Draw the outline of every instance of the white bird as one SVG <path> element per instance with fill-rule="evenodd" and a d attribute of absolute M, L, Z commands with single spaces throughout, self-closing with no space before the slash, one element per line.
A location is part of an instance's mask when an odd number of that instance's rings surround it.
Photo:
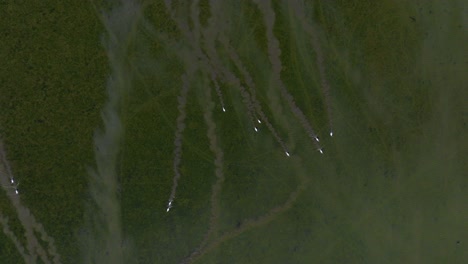
<path fill-rule="evenodd" d="M 319 142 L 319 138 L 317 137 L 315 137 L 315 139 L 318 143 Z"/>
<path fill-rule="evenodd" d="M 257 133 L 258 131 L 258 130 L 255 126 L 254 129 Z"/>
<path fill-rule="evenodd" d="M 333 131 L 331 131 L 330 134 L 331 137 L 333 137 Z"/>
<path fill-rule="evenodd" d="M 223 112 L 227 112 L 226 111 L 224 107 L 222 108 Z"/>
<path fill-rule="evenodd" d="M 319 149 L 319 151 L 322 155 L 323 153 L 322 149 Z"/>
<path fill-rule="evenodd" d="M 289 152 L 286 151 L 285 154 L 289 157 L 290 156 Z"/>
<path fill-rule="evenodd" d="M 260 125 L 261 123 L 261 121 L 259 119 L 257 120 Z"/>

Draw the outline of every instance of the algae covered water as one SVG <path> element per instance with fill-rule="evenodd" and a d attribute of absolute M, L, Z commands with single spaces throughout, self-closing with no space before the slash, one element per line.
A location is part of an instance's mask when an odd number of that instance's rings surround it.
<path fill-rule="evenodd" d="M 465 263 L 468 259 L 468 212 L 467 143 L 467 110 L 466 106 L 468 58 L 464 48 L 468 40 L 467 6 L 461 1 L 406 2 L 266 0 L 236 1 L 147 1 L 123 0 L 119 1 L 70 3 L 49 1 L 33 3 L 6 1 L 0 10 L 1 56 L 4 66 L 0 69 L 1 145 L 0 182 L 3 190 L 0 200 L 0 257 L 7 263 Z"/>

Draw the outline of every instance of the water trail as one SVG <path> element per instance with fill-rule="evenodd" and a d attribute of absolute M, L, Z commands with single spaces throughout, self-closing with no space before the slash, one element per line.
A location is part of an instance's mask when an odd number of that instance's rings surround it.
<path fill-rule="evenodd" d="M 176 154 L 181 148 L 181 132 L 184 126 L 183 121 L 185 117 L 185 106 L 187 93 L 191 77 L 196 68 L 200 68 L 209 76 L 210 76 L 221 104 L 223 111 L 225 111 L 224 103 L 222 98 L 222 94 L 216 79 L 218 74 L 211 65 L 201 49 L 200 40 L 201 29 L 199 19 L 198 0 L 192 4 L 191 15 L 194 26 L 193 32 L 188 32 L 187 30 L 183 30 L 186 37 L 192 45 L 193 51 L 194 52 L 182 59 L 188 64 L 188 76 L 183 76 L 184 85 L 182 91 L 182 95 L 179 99 L 179 115 L 176 136 Z M 210 89 L 203 89 L 204 93 L 201 104 L 205 106 L 204 117 L 206 123 L 208 127 L 207 134 L 210 144 L 210 148 L 215 156 L 215 174 L 217 179 L 212 188 L 211 201 L 211 211 L 208 230 L 205 234 L 200 247 L 204 247 L 212 235 L 216 230 L 218 226 L 218 220 L 220 212 L 219 199 L 219 195 L 224 178 L 223 171 L 223 153 L 221 149 L 218 145 L 218 140 L 215 131 L 216 127 L 212 113 L 214 106 L 212 102 Z M 180 156 L 178 156 L 179 163 L 174 162 L 174 169 L 178 177 L 174 177 L 174 187 L 169 202 L 167 211 L 169 210 L 175 195 L 175 190 L 178 178 L 180 178 L 180 174 L 177 170 L 180 162 Z M 177 23 L 181 29 L 186 28 L 183 22 L 179 20 Z M 199 63 L 196 66 L 194 62 Z M 176 19 L 174 15 L 172 19 Z"/>
<path fill-rule="evenodd" d="M 216 194 L 221 187 L 219 175 L 218 180 L 213 186 L 212 201 L 212 212 L 210 220 L 210 228 L 206 234 L 201 244 L 187 259 L 183 260 L 183 263 L 188 263 L 193 261 L 226 240 L 235 236 L 253 227 L 269 222 L 280 213 L 290 208 L 301 192 L 305 187 L 305 180 L 301 177 L 301 184 L 291 194 L 285 203 L 272 209 L 265 215 L 259 218 L 246 221 L 244 225 L 239 229 L 225 234 L 221 237 L 215 237 L 214 241 L 208 244 L 209 239 L 212 235 L 216 225 L 212 222 L 220 212 L 216 213 L 216 202 L 217 204 Z M 240 90 L 243 100 L 246 105 L 247 109 L 251 113 L 255 114 L 256 104 L 253 102 L 252 97 L 242 85 L 238 78 L 223 65 L 216 53 L 215 44 L 217 37 L 217 30 L 213 23 L 214 19 L 210 18 L 208 27 L 202 32 L 205 40 L 205 48 L 209 62 L 213 68 L 219 70 L 222 74 L 223 80 L 227 83 L 231 83 Z M 209 103 L 207 107 L 209 111 L 205 112 L 205 120 L 209 127 L 208 135 L 211 129 L 214 131 L 215 125 L 211 118 L 213 106 L 211 100 L 207 100 Z M 209 136 L 210 140 L 210 149 L 216 153 L 214 145 L 212 141 L 215 137 Z M 220 160 L 218 168 L 222 168 L 221 158 L 217 156 L 216 160 Z M 266 116 L 262 115 L 261 118 L 267 120 Z M 215 0 L 209 3 L 217 4 Z M 210 95 L 206 95 L 205 98 L 210 98 Z M 218 173 L 223 173 L 220 169 Z M 217 13 L 212 11 L 211 13 Z M 274 131 L 272 127 L 270 128 Z"/>
<path fill-rule="evenodd" d="M 2 225 L 4 234 L 11 240 L 22 257 L 26 264 L 33 263 L 31 256 L 30 256 L 26 253 L 24 248 L 18 239 L 15 235 L 9 228 L 8 223 L 8 219 L 2 216 L 4 215 L 0 213 L 0 224 Z"/>
<path fill-rule="evenodd" d="M 26 247 L 30 256 L 31 262 L 35 263 L 38 256 L 45 263 L 50 263 L 47 253 L 39 242 L 34 233 L 34 227 L 38 224 L 30 210 L 21 204 L 20 197 L 19 195 L 15 193 L 15 188 L 9 188 L 11 183 L 11 179 L 14 179 L 11 168 L 7 159 L 2 140 L 0 140 L 0 154 L 1 158 L 0 171 L 0 183 L 10 200 L 18 215 L 18 218 L 25 231 L 26 243 Z M 47 235 L 42 237 L 44 237 L 49 245 L 49 251 L 54 253 L 55 247 L 53 242 Z M 56 255 L 59 261 L 60 258 L 57 253 Z M 54 248 L 50 251 L 50 247 Z M 45 233 L 45 230 L 41 230 Z"/>
<path fill-rule="evenodd" d="M 90 178 L 90 189 L 91 195 L 97 207 L 95 212 L 88 212 L 89 216 L 93 219 L 92 224 L 94 229 L 92 233 L 95 237 L 90 239 L 87 244 L 86 263 L 123 263 L 120 245 L 122 238 L 121 217 L 120 204 L 117 192 L 117 165 L 119 149 L 119 145 L 123 132 L 123 128 L 118 113 L 118 106 L 120 98 L 119 92 L 114 90 L 115 83 L 110 81 L 108 85 L 108 92 L 109 100 L 106 104 L 102 113 L 102 118 L 104 122 L 104 131 L 96 131 L 94 138 L 96 148 L 95 153 L 97 170 L 89 170 Z"/>
<path fill-rule="evenodd" d="M 287 200 L 282 204 L 275 207 L 271 209 L 265 214 L 261 216 L 245 220 L 243 222 L 240 226 L 230 231 L 224 233 L 209 244 L 202 248 L 200 248 L 185 259 L 180 263 L 186 264 L 195 262 L 209 252 L 220 245 L 228 240 L 232 239 L 241 234 L 253 228 L 261 226 L 267 224 L 276 218 L 280 214 L 286 211 L 291 208 L 301 194 L 306 188 L 308 184 L 308 180 L 305 175 L 305 172 L 301 169 L 302 159 L 297 156 L 294 164 L 299 173 L 298 172 L 300 184 L 296 188 L 289 196 Z"/>
<path fill-rule="evenodd" d="M 292 8 L 295 13 L 295 15 L 299 20 L 304 30 L 309 36 L 312 46 L 316 54 L 316 63 L 318 68 L 321 81 L 321 85 L 325 100 L 329 122 L 330 136 L 333 136 L 333 124 L 331 104 L 330 97 L 330 87 L 325 71 L 324 59 L 324 55 L 318 37 L 318 31 L 312 24 L 308 23 L 304 10 L 305 10 L 303 1 L 300 4 L 300 0 L 294 0 L 290 1 L 285 1 L 285 4 L 291 4 Z"/>
<path fill-rule="evenodd" d="M 184 121 L 186 116 L 185 107 L 188 91 L 193 72 L 198 68 L 202 70 L 209 76 L 210 76 L 221 104 L 223 111 L 226 111 L 222 97 L 222 93 L 216 80 L 218 75 L 217 71 L 210 63 L 201 49 L 199 36 L 201 31 L 198 12 L 196 8 L 198 1 L 192 4 L 191 15 L 194 25 L 194 32 L 189 32 L 188 28 L 183 21 L 175 16 L 175 10 L 172 10 L 170 2 L 166 2 L 166 7 L 172 15 L 172 19 L 175 20 L 186 39 L 191 45 L 193 51 L 188 54 L 179 54 L 182 60 L 186 62 L 188 69 L 186 75 L 183 75 L 183 86 L 181 94 L 179 98 L 179 116 L 177 120 L 177 126 L 175 144 L 175 151 L 174 168 L 175 174 L 172 191 L 168 203 L 167 211 L 169 211 L 175 198 L 178 181 L 180 177 L 179 166 L 181 158 L 182 138 L 182 132 L 185 126 Z M 208 126 L 207 135 L 209 139 L 211 151 L 215 154 L 215 174 L 217 179 L 212 188 L 211 201 L 211 210 L 209 224 L 209 228 L 205 234 L 199 247 L 204 247 L 217 228 L 220 211 L 219 200 L 219 195 L 224 177 L 222 170 L 223 153 L 221 149 L 218 145 L 218 140 L 215 132 L 216 126 L 214 122 L 212 113 L 214 106 L 211 99 L 210 89 L 203 89 L 204 94 L 202 103 L 205 107 L 204 119 Z"/>
<path fill-rule="evenodd" d="M 192 32 L 194 40 L 194 44 L 199 46 L 200 40 L 201 27 L 199 18 L 200 18 L 199 0 L 193 0 L 191 6 L 191 17 L 193 24 L 193 28 Z"/>
<path fill-rule="evenodd" d="M 188 41 L 193 45 L 197 45 L 197 42 L 195 42 L 195 38 L 194 34 L 190 29 L 187 21 L 180 19 L 178 15 L 177 17 L 176 11 L 172 6 L 172 1 L 170 0 L 165 0 L 166 9 L 169 13 L 169 14 L 172 19 L 177 25 L 182 34 L 186 39 Z"/>
<path fill-rule="evenodd" d="M 216 134 L 216 125 L 213 118 L 213 113 L 214 105 L 211 100 L 211 94 L 209 89 L 205 89 L 204 97 L 202 104 L 206 105 L 204 112 L 204 118 L 208 128 L 207 131 L 207 136 L 209 140 L 210 149 L 215 156 L 215 162 L 214 160 L 216 180 L 212 187 L 211 202 L 211 206 L 212 206 L 209 223 L 209 229 L 206 234 L 199 248 L 204 248 L 208 242 L 211 236 L 217 231 L 218 227 L 218 223 L 220 212 L 219 198 L 219 194 L 221 191 L 222 185 L 225 180 L 223 170 L 223 159 L 224 155 L 222 150 L 219 145 L 219 140 Z"/>
<path fill-rule="evenodd" d="M 54 263 L 61 263 L 60 259 L 60 255 L 59 255 L 55 246 L 55 242 L 54 239 L 47 234 L 42 224 L 35 221 L 34 217 L 33 215 L 32 217 L 34 220 L 33 222 L 35 231 L 39 233 L 41 235 L 41 239 L 46 242 L 48 243 L 48 248 L 47 253 L 54 259 L 52 259 Z"/>
<path fill-rule="evenodd" d="M 220 88 L 219 84 L 216 79 L 216 75 L 212 70 L 211 79 L 211 80 L 215 88 L 216 93 L 220 102 L 223 112 L 226 112 L 223 97 L 222 92 Z"/>
<path fill-rule="evenodd" d="M 6 152 L 4 148 L 3 142 L 4 141 L 0 139 L 0 154 L 2 158 L 2 163 L 6 171 L 6 175 L 8 178 L 9 179 L 9 183 L 13 184 L 14 182 L 14 178 L 12 170 L 10 165 L 7 159 L 6 158 Z M 2 183 L 3 185 L 3 182 Z"/>
<path fill-rule="evenodd" d="M 256 98 L 255 84 L 251 76 L 243 64 L 239 56 L 235 51 L 233 47 L 229 44 L 229 41 L 222 31 L 219 36 L 219 40 L 223 45 L 227 52 L 231 60 L 238 69 L 243 76 L 246 84 L 249 89 L 252 99 L 252 100 L 256 106 L 260 107 L 260 104 Z"/>
<path fill-rule="evenodd" d="M 180 166 L 182 151 L 182 133 L 185 127 L 184 123 L 186 118 L 185 107 L 190 81 L 194 72 L 198 69 L 204 70 L 206 72 L 212 72 L 210 74 L 223 109 L 225 112 L 224 104 L 222 97 L 222 93 L 216 80 L 217 72 L 211 67 L 206 57 L 203 53 L 200 47 L 200 33 L 201 28 L 199 18 L 199 1 L 194 1 L 191 6 L 191 16 L 194 26 L 194 30 L 191 32 L 187 21 L 176 15 L 176 11 L 172 6 L 172 1 L 165 1 L 166 8 L 182 33 L 188 43 L 190 43 L 192 49 L 187 51 L 177 51 L 178 55 L 185 63 L 187 67 L 186 74 L 182 76 L 183 86 L 179 100 L 179 106 L 178 104 L 179 113 L 175 138 L 174 163 L 173 162 L 174 172 L 173 184 L 166 211 L 169 212 L 169 211 L 173 205 L 173 200 L 175 199 L 178 182 L 181 176 L 179 167 Z"/>
<path fill-rule="evenodd" d="M 256 120 L 254 116 L 255 111 L 250 94 L 246 90 L 241 84 L 239 79 L 231 72 L 225 67 L 222 64 L 213 50 L 210 50 L 210 44 L 207 44 L 208 54 L 208 58 L 212 63 L 214 68 L 218 69 L 222 75 L 222 79 L 226 82 L 224 83 L 232 84 L 239 89 L 245 106 L 246 107 L 248 116 L 252 125 L 255 127 Z"/>
<path fill-rule="evenodd" d="M 210 75 L 211 81 L 212 81 L 223 111 L 224 112 L 226 111 L 225 108 L 222 92 L 220 88 L 219 84 L 216 79 L 218 78 L 218 74 L 216 70 L 211 67 L 201 49 L 201 32 L 200 17 L 199 0 L 192 1 L 191 10 L 191 16 L 193 23 L 194 27 L 192 32 L 194 37 L 193 44 L 197 54 L 201 59 L 203 63 L 202 68 L 206 71 L 211 73 Z"/>
<path fill-rule="evenodd" d="M 217 76 L 217 79 L 221 79 L 223 78 L 221 73 L 219 73 L 219 69 L 215 66 L 219 64 L 219 60 L 215 61 L 217 62 L 210 61 L 210 53 L 212 57 L 216 54 L 214 50 L 215 46 L 216 36 L 217 36 L 218 28 L 215 23 L 215 19 L 220 9 L 221 1 L 210 0 L 209 3 L 211 16 L 208 18 L 207 25 L 201 32 L 201 34 L 203 37 L 203 47 L 207 50 L 209 54 L 204 56 L 207 66 L 212 70 L 213 74 Z M 221 104 L 225 104 L 222 101 L 222 94 L 218 85 L 217 89 L 215 85 L 217 92 L 219 98 L 221 94 Z M 224 105 L 222 110 L 225 111 Z M 202 44 L 200 41 L 200 47 Z"/>
<path fill-rule="evenodd" d="M 202 32 L 205 42 L 205 44 L 210 44 L 213 48 L 219 33 L 222 28 L 223 28 L 221 23 L 225 23 L 225 20 L 222 20 L 218 17 L 224 12 L 221 7 L 222 3 L 222 1 L 213 0 L 209 0 L 209 3 L 211 16 L 208 18 L 207 25 L 203 31 Z"/>
<path fill-rule="evenodd" d="M 221 70 L 223 79 L 225 80 L 225 83 L 232 84 L 239 89 L 240 95 L 241 93 L 242 100 L 247 110 L 247 114 L 249 118 L 249 120 L 251 124 L 254 128 L 255 130 L 256 126 L 255 124 L 256 120 L 254 115 L 255 111 L 255 108 L 250 95 L 237 77 L 219 62 L 216 58 L 211 56 L 217 56 L 213 54 L 209 54 L 211 55 L 208 55 L 211 60 L 214 61 L 214 67 Z"/>
<path fill-rule="evenodd" d="M 261 112 L 261 106 L 256 97 L 256 93 L 254 89 L 253 81 L 250 75 L 245 68 L 237 55 L 229 44 L 227 39 L 224 35 L 221 30 L 219 37 L 220 42 L 222 43 L 227 50 L 231 60 L 233 61 L 235 66 L 239 69 L 241 74 L 243 75 L 248 88 L 249 88 L 250 93 L 247 92 L 247 96 L 246 94 L 245 97 L 249 98 L 249 114 L 254 123 L 258 119 L 255 114 L 256 110 Z"/>
<path fill-rule="evenodd" d="M 231 47 L 227 38 L 223 32 L 226 30 L 226 24 L 224 20 L 220 18 L 219 5 L 217 1 L 212 1 L 217 8 L 218 12 L 212 10 L 212 16 L 209 20 L 209 26 L 204 32 L 204 36 L 206 40 L 206 45 L 208 50 L 211 51 L 209 56 L 213 59 L 216 68 L 221 69 L 225 72 L 226 81 L 234 83 L 235 86 L 240 88 L 241 94 L 244 99 L 245 104 L 249 105 L 248 110 L 250 113 L 251 119 L 253 119 L 253 123 L 258 120 L 255 116 L 256 112 L 265 124 L 270 132 L 286 154 L 289 155 L 289 151 L 284 142 L 269 121 L 266 115 L 265 115 L 259 102 L 256 98 L 255 85 L 250 75 L 243 65 L 239 57 Z M 213 52 L 215 43 L 218 38 L 223 45 L 224 45 L 231 59 L 244 77 L 248 88 L 249 88 L 250 94 L 246 91 L 240 83 L 240 80 L 235 75 L 228 71 L 221 65 L 220 61 L 215 52 Z"/>
<path fill-rule="evenodd" d="M 220 101 L 223 112 L 226 112 L 222 92 L 216 79 L 219 79 L 219 74 L 217 70 L 209 63 L 208 59 L 201 49 L 201 27 L 199 19 L 200 14 L 199 7 L 199 0 L 193 1 L 190 9 L 191 13 L 190 15 L 193 22 L 194 27 L 193 31 L 190 31 L 187 21 L 182 20 L 181 18 L 176 15 L 176 10 L 172 8 L 172 3 L 170 0 L 166 0 L 165 3 L 166 7 L 171 17 L 176 23 L 178 27 L 181 31 L 187 42 L 191 44 L 193 49 L 193 53 L 190 57 L 194 56 L 195 57 L 192 63 L 198 64 L 199 67 L 206 72 L 210 72 L 211 79 L 213 83 L 216 92 Z M 185 60 L 187 58 L 182 58 Z"/>
<path fill-rule="evenodd" d="M 106 36 L 104 40 L 104 46 L 107 53 L 111 70 L 111 74 L 107 82 L 107 93 L 108 99 L 103 108 L 101 115 L 104 125 L 102 129 L 97 129 L 94 134 L 96 169 L 88 169 L 89 176 L 89 191 L 95 206 L 89 206 L 86 216 L 90 235 L 84 237 L 83 252 L 84 263 L 124 263 L 128 260 L 134 258 L 129 253 L 124 251 L 121 218 L 121 207 L 118 192 L 118 168 L 120 145 L 123 136 L 124 130 L 120 117 L 120 112 L 123 96 L 130 90 L 132 75 L 126 64 L 129 40 L 134 32 L 135 27 L 141 14 L 141 7 L 132 0 L 122 0 L 117 3 L 119 4 L 103 15 L 103 20 L 106 30 Z"/>
<path fill-rule="evenodd" d="M 255 107 L 250 94 L 246 90 L 241 84 L 240 80 L 230 71 L 223 65 L 216 52 L 215 44 L 217 36 L 217 30 L 213 28 L 217 25 L 211 24 L 216 21 L 214 21 L 213 16 L 208 20 L 208 26 L 201 32 L 205 40 L 204 42 L 205 46 L 207 60 L 209 64 L 212 68 L 216 69 L 221 72 L 221 78 L 228 84 L 232 84 L 239 89 L 241 94 L 242 100 L 247 110 L 247 114 L 249 118 L 250 122 L 256 131 Z"/>
<path fill-rule="evenodd" d="M 235 66 L 239 69 L 240 73 L 244 76 L 245 81 L 250 92 L 251 100 L 256 111 L 260 117 L 260 118 L 267 127 L 270 132 L 274 137 L 277 142 L 281 147 L 285 153 L 289 156 L 289 151 L 286 145 L 272 125 L 265 113 L 263 111 L 260 102 L 256 98 L 256 88 L 252 78 L 240 59 L 240 58 L 234 50 L 230 45 L 225 35 L 221 33 L 219 38 L 221 43 L 223 44 Z"/>
<path fill-rule="evenodd" d="M 267 42 L 268 50 L 268 56 L 272 65 L 273 73 L 273 77 L 277 84 L 280 89 L 281 94 L 288 104 L 294 114 L 309 136 L 315 144 L 318 150 L 322 153 L 322 149 L 318 143 L 319 140 L 317 136 L 312 127 L 300 108 L 297 106 L 293 97 L 287 90 L 285 86 L 280 77 L 282 69 L 282 66 L 280 58 L 281 52 L 278 39 L 274 36 L 273 29 L 275 21 L 275 14 L 270 2 L 271 1 L 254 0 L 258 7 L 261 12 L 262 12 L 266 28 L 266 32 L 268 43 Z"/>
<path fill-rule="evenodd" d="M 181 176 L 180 170 L 180 166 L 182 155 L 182 138 L 185 127 L 186 109 L 187 97 L 190 85 L 189 75 L 185 74 L 181 77 L 183 86 L 182 84 L 181 94 L 178 98 L 178 106 L 179 114 L 177 118 L 177 122 L 174 143 L 174 156 L 173 165 L 174 175 L 172 188 L 168 203 L 167 212 L 169 211 L 175 198 L 179 180 Z"/>
<path fill-rule="evenodd" d="M 207 25 L 203 31 L 202 32 L 203 37 L 205 41 L 205 44 L 209 44 L 213 47 L 219 33 L 220 26 L 221 25 L 217 23 L 220 22 L 219 15 L 223 12 L 221 8 L 221 1 L 213 0 L 209 0 L 209 3 L 211 16 L 208 18 Z"/>

